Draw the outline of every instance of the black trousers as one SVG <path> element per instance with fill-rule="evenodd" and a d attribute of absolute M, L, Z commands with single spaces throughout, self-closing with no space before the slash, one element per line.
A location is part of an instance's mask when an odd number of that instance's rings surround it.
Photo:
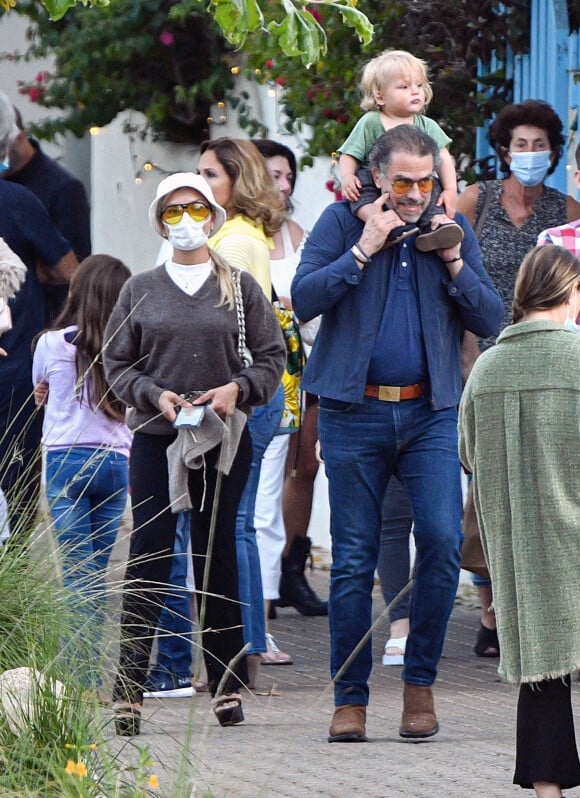
<path fill-rule="evenodd" d="M 135 433 L 130 458 L 130 483 L 133 514 L 133 528 L 123 596 L 120 660 L 114 695 L 116 701 L 140 702 L 147 673 L 151 647 L 170 577 L 177 516 L 170 510 L 166 450 L 175 437 Z M 191 534 L 198 607 L 205 603 L 201 640 L 210 688 L 213 696 L 230 660 L 244 647 L 238 591 L 238 576 L 235 537 L 235 523 L 238 504 L 249 473 L 252 451 L 251 442 L 247 428 L 243 432 L 237 454 L 229 475 L 222 478 L 213 548 L 208 553 L 208 543 L 217 472 L 215 467 L 220 447 L 206 453 L 206 468 L 189 471 L 189 489 L 193 506 L 191 513 Z M 246 658 L 242 657 L 227 680 L 225 692 L 231 692 L 247 682 Z M 203 587 L 206 562 L 210 568 L 205 599 L 199 594 Z"/>
<path fill-rule="evenodd" d="M 10 526 L 12 534 L 25 533 L 35 522 L 39 495 L 41 466 L 40 448 L 42 425 L 42 411 L 35 407 L 30 372 L 26 371 L 22 380 L 0 386 L 0 484 L 8 502 Z"/>
<path fill-rule="evenodd" d="M 571 788 L 580 784 L 580 763 L 576 744 L 571 701 L 571 676 L 560 679 L 546 680 L 532 685 L 523 683 L 520 688 L 517 711 L 517 738 L 516 765 L 513 783 L 531 789 L 536 782 L 546 782 L 560 785 L 564 789 Z"/>

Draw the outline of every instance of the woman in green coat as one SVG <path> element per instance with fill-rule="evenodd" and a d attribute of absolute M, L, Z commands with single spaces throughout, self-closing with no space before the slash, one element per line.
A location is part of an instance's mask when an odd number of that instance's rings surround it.
<path fill-rule="evenodd" d="M 539 798 L 560 798 L 562 789 L 580 785 L 580 763 L 576 744 L 571 703 L 571 676 L 580 666 L 580 362 L 580 338 L 575 322 L 580 306 L 580 261 L 562 247 L 545 246 L 532 249 L 525 257 L 517 276 L 513 306 L 513 324 L 504 330 L 496 344 L 478 359 L 465 388 L 459 412 L 460 454 L 464 467 L 473 474 L 474 496 L 484 549 L 494 587 L 494 600 L 501 654 L 499 672 L 502 679 L 520 684 L 517 717 L 517 747 L 514 783 L 534 790 Z"/>

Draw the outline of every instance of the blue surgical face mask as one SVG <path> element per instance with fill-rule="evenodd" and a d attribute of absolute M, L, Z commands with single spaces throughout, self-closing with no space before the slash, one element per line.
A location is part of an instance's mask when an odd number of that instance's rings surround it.
<path fill-rule="evenodd" d="M 550 168 L 551 164 L 551 151 L 541 151 L 539 152 L 510 152 L 511 162 L 509 166 L 511 172 L 521 184 L 527 187 L 535 186 L 541 184 Z"/>
<path fill-rule="evenodd" d="M 574 309 L 572 315 L 568 315 L 564 323 L 565 327 L 573 332 L 580 333 L 580 325 L 576 324 L 577 312 L 577 291 L 574 291 Z"/>

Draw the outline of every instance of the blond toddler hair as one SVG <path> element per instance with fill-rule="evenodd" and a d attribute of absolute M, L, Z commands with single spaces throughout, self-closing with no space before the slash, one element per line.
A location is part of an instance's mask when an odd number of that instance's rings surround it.
<path fill-rule="evenodd" d="M 360 105 L 364 111 L 380 111 L 380 106 L 377 102 L 378 95 L 382 93 L 386 84 L 395 78 L 411 76 L 417 74 L 421 75 L 424 86 L 427 107 L 433 96 L 433 92 L 428 77 L 426 62 L 414 56 L 410 52 L 399 50 L 386 50 L 367 63 L 363 71 L 361 81 L 361 87 L 364 95 Z"/>

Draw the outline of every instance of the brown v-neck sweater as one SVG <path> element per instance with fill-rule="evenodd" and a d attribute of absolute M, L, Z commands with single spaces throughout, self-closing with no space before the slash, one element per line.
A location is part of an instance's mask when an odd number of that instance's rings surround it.
<path fill-rule="evenodd" d="M 189 296 L 173 282 L 163 266 L 134 276 L 124 286 L 107 326 L 105 336 L 104 363 L 108 381 L 115 393 L 132 408 L 130 423 L 132 429 L 138 428 L 149 434 L 169 434 L 173 432 L 171 424 L 159 414 L 158 400 L 163 391 L 170 390 L 180 394 L 194 390 L 205 391 L 235 380 L 240 386 L 239 408 L 247 412 L 252 406 L 268 403 L 277 388 L 286 362 L 286 348 L 276 315 L 257 282 L 248 273 L 240 272 L 246 327 L 246 343 L 253 355 L 253 365 L 244 369 L 238 354 L 238 324 L 236 310 L 219 306 L 219 288 L 216 275 L 212 273 L 196 294 Z"/>

